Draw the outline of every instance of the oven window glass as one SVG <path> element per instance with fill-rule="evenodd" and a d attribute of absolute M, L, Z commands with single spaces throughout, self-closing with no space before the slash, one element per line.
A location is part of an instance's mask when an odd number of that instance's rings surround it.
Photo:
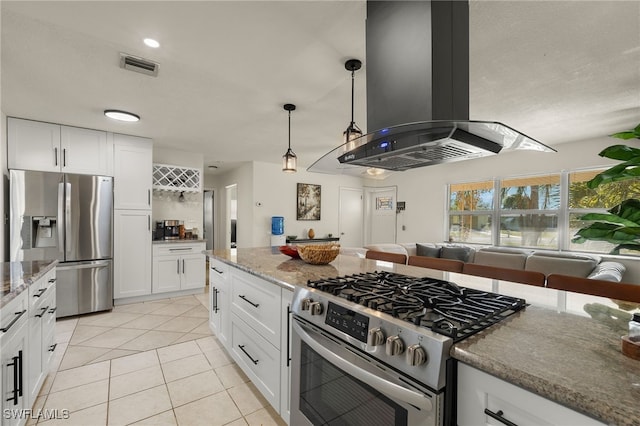
<path fill-rule="evenodd" d="M 301 341 L 300 409 L 305 416 L 314 426 L 327 425 L 336 426 L 340 425 L 359 426 L 405 426 L 407 422 L 408 411 L 366 384 L 352 377 L 323 358 L 307 345 Z"/>

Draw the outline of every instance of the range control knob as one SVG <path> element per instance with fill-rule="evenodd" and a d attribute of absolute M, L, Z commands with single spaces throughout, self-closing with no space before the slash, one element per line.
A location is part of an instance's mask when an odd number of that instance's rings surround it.
<path fill-rule="evenodd" d="M 321 315 L 323 312 L 323 305 L 319 302 L 311 302 L 309 306 L 309 310 L 311 315 Z"/>
<path fill-rule="evenodd" d="M 369 330 L 368 332 L 367 341 L 367 345 L 370 346 L 377 346 L 381 345 L 385 343 L 385 338 L 384 334 L 380 328 L 378 327 L 379 328 L 374 328 Z"/>
<path fill-rule="evenodd" d="M 417 366 L 426 363 L 428 358 L 425 350 L 418 344 L 412 344 L 407 349 L 406 356 L 406 360 L 407 364 L 413 366 Z"/>
<path fill-rule="evenodd" d="M 301 302 L 301 310 L 309 310 L 309 307 L 312 302 L 313 302 L 312 299 L 308 298 L 304 298 Z"/>
<path fill-rule="evenodd" d="M 387 338 L 386 343 L 386 354 L 390 356 L 399 355 L 403 353 L 405 348 L 403 342 L 398 335 L 394 335 L 396 336 L 391 336 Z"/>

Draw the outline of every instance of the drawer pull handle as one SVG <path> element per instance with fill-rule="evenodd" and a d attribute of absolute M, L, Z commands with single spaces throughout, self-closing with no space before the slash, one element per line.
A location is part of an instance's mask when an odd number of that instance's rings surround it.
<path fill-rule="evenodd" d="M 193 249 L 192 247 L 189 247 L 185 248 L 170 248 L 169 251 L 192 251 Z"/>
<path fill-rule="evenodd" d="M 56 343 L 52 345 L 51 345 L 48 350 L 48 351 L 53 352 L 54 352 L 57 346 L 57 343 Z"/>
<path fill-rule="evenodd" d="M 58 307 L 54 307 L 50 309 L 49 312 L 50 313 L 52 314 L 56 312 L 57 308 Z"/>
<path fill-rule="evenodd" d="M 16 315 L 12 321 L 5 327 L 0 329 L 3 333 L 8 331 L 19 319 L 26 311 L 26 309 L 20 312 L 16 312 L 15 315 Z"/>
<path fill-rule="evenodd" d="M 42 313 L 34 315 L 34 317 L 42 318 L 42 316 L 46 313 L 49 308 L 49 306 L 47 306 L 43 308 L 40 308 L 41 312 Z"/>
<path fill-rule="evenodd" d="M 225 273 L 223 271 L 218 269 L 215 267 L 211 267 L 211 269 L 220 274 L 221 274 Z"/>
<path fill-rule="evenodd" d="M 34 294 L 33 297 L 37 297 L 37 298 L 41 297 L 44 293 L 45 291 L 46 293 L 47 288 L 43 288 L 38 291 L 38 293 Z"/>
<path fill-rule="evenodd" d="M 500 410 L 496 413 L 495 413 L 490 410 L 485 408 L 484 413 L 489 416 L 498 421 L 508 426 L 517 426 L 516 424 L 504 418 L 503 415 L 504 414 L 502 410 Z"/>
<path fill-rule="evenodd" d="M 53 283 L 56 282 L 56 278 L 52 278 L 48 280 L 49 283 Z"/>
<path fill-rule="evenodd" d="M 247 357 L 256 365 L 258 364 L 259 360 L 254 359 L 248 352 L 244 349 L 245 345 L 238 345 L 238 346 Z"/>
<path fill-rule="evenodd" d="M 243 295 L 239 295 L 239 297 L 256 308 L 260 307 L 258 306 L 260 305 L 249 300 Z"/>

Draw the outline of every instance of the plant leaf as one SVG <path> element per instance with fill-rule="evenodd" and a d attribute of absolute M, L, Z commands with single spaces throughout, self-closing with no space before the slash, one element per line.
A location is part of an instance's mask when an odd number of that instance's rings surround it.
<path fill-rule="evenodd" d="M 606 183 L 630 179 L 634 179 L 640 177 L 640 157 L 639 157 L 614 166 L 600 173 L 587 182 L 587 188 L 594 189 L 600 185 Z"/>
<path fill-rule="evenodd" d="M 628 199 L 608 210 L 612 214 L 617 216 L 625 220 L 632 222 L 636 226 L 640 225 L 640 200 L 636 199 Z M 635 226 L 630 224 L 626 226 Z"/>
<path fill-rule="evenodd" d="M 620 132 L 609 135 L 611 137 L 617 138 L 625 140 L 633 139 L 637 137 L 634 131 L 624 131 Z"/>
<path fill-rule="evenodd" d="M 615 224 L 599 222 L 596 222 L 587 227 L 577 230 L 576 237 L 582 237 L 587 240 L 602 241 L 618 244 L 632 242 L 640 237 L 640 227 L 629 227 L 619 226 Z M 574 241 L 578 243 L 583 242 L 580 238 L 576 238 Z"/>
<path fill-rule="evenodd" d="M 625 244 L 620 244 L 615 247 L 610 252 L 610 254 L 616 254 L 616 255 L 620 254 L 620 250 L 623 249 L 631 250 L 636 251 L 640 251 L 640 243 L 623 243 Z"/>
<path fill-rule="evenodd" d="M 599 153 L 600 156 L 607 158 L 624 161 L 628 161 L 640 157 L 640 149 L 634 148 L 627 145 L 613 145 L 606 148 Z M 622 138 L 625 139 L 630 139 L 635 137 L 635 135 L 631 130 L 626 132 L 617 133 L 616 135 L 627 135 L 629 134 L 633 136 Z M 638 161 L 636 164 L 640 164 Z"/>
<path fill-rule="evenodd" d="M 615 214 L 601 213 L 590 213 L 580 216 L 580 220 L 591 221 L 605 221 L 605 222 L 618 224 L 626 226 L 640 226 L 640 224 L 630 220 L 621 217 Z"/>

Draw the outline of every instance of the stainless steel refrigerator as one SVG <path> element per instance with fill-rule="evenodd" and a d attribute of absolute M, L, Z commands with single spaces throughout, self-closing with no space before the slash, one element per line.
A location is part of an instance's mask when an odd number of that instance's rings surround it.
<path fill-rule="evenodd" d="M 10 257 L 11 261 L 58 259 L 60 263 L 57 268 L 57 316 L 62 317 L 111 309 L 113 305 L 113 274 L 112 270 L 113 230 L 113 177 L 15 170 L 10 170 Z"/>

